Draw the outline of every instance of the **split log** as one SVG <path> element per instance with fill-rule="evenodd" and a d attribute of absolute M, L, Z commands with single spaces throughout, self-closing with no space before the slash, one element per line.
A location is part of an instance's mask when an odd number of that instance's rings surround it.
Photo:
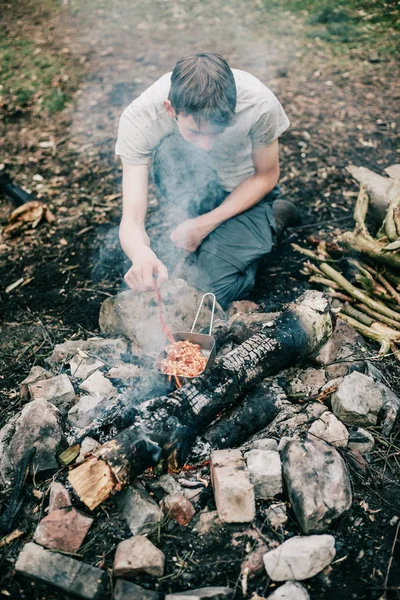
<path fill-rule="evenodd" d="M 400 177 L 400 165 L 393 165 L 384 170 L 390 177 L 385 177 L 378 174 L 365 167 L 358 167 L 354 165 L 349 165 L 347 169 L 352 176 L 362 185 L 365 187 L 369 195 L 371 208 L 370 215 L 375 222 L 380 223 L 384 220 L 389 204 L 396 193 Z"/>
<path fill-rule="evenodd" d="M 265 378 L 257 388 L 250 391 L 241 403 L 224 413 L 218 420 L 211 424 L 197 440 L 190 457 L 203 456 L 206 452 L 208 456 L 214 449 L 233 448 L 240 446 L 252 436 L 269 425 L 277 415 L 286 399 L 286 395 L 284 391 L 278 384 L 275 378 Z"/>
<path fill-rule="evenodd" d="M 320 292 L 308 291 L 296 301 L 288 305 L 277 318 L 263 327 L 245 342 L 225 356 L 211 369 L 173 393 L 142 403 L 135 412 L 135 422 L 110 441 L 104 444 L 86 461 L 70 471 L 69 480 L 81 500 L 92 510 L 108 497 L 112 491 L 117 491 L 148 467 L 157 463 L 162 454 L 169 467 L 175 469 L 182 466 L 195 439 L 221 412 L 242 398 L 247 391 L 261 380 L 302 361 L 317 350 L 331 335 L 333 328 L 333 321 L 328 298 Z"/>

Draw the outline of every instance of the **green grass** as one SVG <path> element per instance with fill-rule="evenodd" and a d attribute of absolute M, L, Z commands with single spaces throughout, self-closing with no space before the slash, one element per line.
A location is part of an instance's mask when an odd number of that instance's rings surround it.
<path fill-rule="evenodd" d="M 71 94 L 71 80 L 68 73 L 69 69 L 68 60 L 61 54 L 42 46 L 36 47 L 32 41 L 23 37 L 15 37 L 3 32 L 0 36 L 0 105 L 3 105 L 7 112 L 11 112 L 31 110 L 37 113 L 44 110 L 50 113 L 62 111 Z"/>
<path fill-rule="evenodd" d="M 274 13 L 284 10 L 301 13 L 309 27 L 307 35 L 312 38 L 318 38 L 336 45 L 344 45 L 350 49 L 358 50 L 366 53 L 378 52 L 379 56 L 392 56 L 398 53 L 400 44 L 400 8 L 397 0 L 269 0 L 263 0 L 266 9 Z"/>

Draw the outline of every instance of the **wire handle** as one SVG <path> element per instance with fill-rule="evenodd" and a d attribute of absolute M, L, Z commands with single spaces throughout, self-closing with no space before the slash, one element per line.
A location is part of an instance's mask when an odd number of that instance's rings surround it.
<path fill-rule="evenodd" d="M 196 315 L 190 332 L 193 333 L 194 330 L 197 323 L 198 318 L 206 297 L 208 296 L 212 297 L 213 300 L 211 316 L 209 331 L 208 335 L 211 335 L 211 333 L 213 325 L 214 315 L 215 311 L 216 299 L 215 295 L 212 293 L 205 293 L 202 298 Z"/>

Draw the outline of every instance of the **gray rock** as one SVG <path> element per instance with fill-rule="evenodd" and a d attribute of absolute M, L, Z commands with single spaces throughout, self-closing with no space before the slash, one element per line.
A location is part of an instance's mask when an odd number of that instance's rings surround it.
<path fill-rule="evenodd" d="M 104 362 L 95 357 L 91 357 L 82 351 L 79 351 L 70 361 L 70 371 L 72 377 L 84 380 L 101 368 L 104 367 Z"/>
<path fill-rule="evenodd" d="M 65 487 L 61 483 L 54 481 L 51 482 L 50 488 L 49 509 L 48 507 L 49 512 L 71 506 L 71 501 L 69 493 Z"/>
<path fill-rule="evenodd" d="M 181 598 L 184 600 L 188 600 L 189 597 L 192 600 L 229 600 L 233 595 L 233 589 L 226 587 L 219 587 L 208 587 L 188 590 L 183 592 L 179 592 L 174 594 L 168 594 L 165 596 L 165 600 L 180 600 Z"/>
<path fill-rule="evenodd" d="M 250 480 L 249 473 L 246 467 L 242 456 L 240 450 L 219 450 L 212 453 L 210 461 L 211 480 L 214 490 L 215 500 L 219 518 L 222 522 L 229 523 L 240 523 L 251 522 L 255 517 L 255 504 L 254 487 Z"/>
<path fill-rule="evenodd" d="M 348 446 L 350 450 L 355 450 L 362 454 L 366 454 L 372 451 L 374 446 L 375 442 L 373 435 L 368 431 L 360 427 L 356 428 L 351 428 L 349 431 L 349 439 Z"/>
<path fill-rule="evenodd" d="M 205 510 L 200 513 L 199 518 L 193 530 L 195 532 L 200 536 L 206 535 L 214 528 L 221 527 L 222 524 L 218 517 L 218 511 L 207 511 Z"/>
<path fill-rule="evenodd" d="M 303 397 L 313 396 L 318 394 L 320 390 L 326 382 L 326 377 L 324 371 L 321 369 L 310 368 L 306 370 L 296 370 L 296 373 L 294 377 L 290 382 L 286 390 L 287 396 Z"/>
<path fill-rule="evenodd" d="M 309 435 L 325 441 L 332 444 L 337 447 L 346 447 L 348 442 L 349 434 L 346 428 L 341 421 L 338 420 L 330 411 L 326 411 L 316 420 L 312 424 L 309 430 Z"/>
<path fill-rule="evenodd" d="M 383 413 L 382 432 L 384 436 L 389 436 L 392 430 L 397 418 L 399 412 L 400 406 L 400 398 L 387 386 L 380 381 L 377 381 L 376 384 L 380 391 L 382 395 L 383 403 Z"/>
<path fill-rule="evenodd" d="M 273 504 L 267 508 L 266 513 L 267 518 L 269 523 L 272 528 L 276 530 L 285 525 L 288 520 L 286 504 L 283 502 Z"/>
<path fill-rule="evenodd" d="M 115 403 L 118 399 L 115 397 L 105 396 L 97 394 L 89 394 L 81 397 L 79 401 L 69 410 L 67 419 L 70 424 L 74 426 L 82 429 L 88 426 L 97 418 L 101 418 L 104 409 Z"/>
<path fill-rule="evenodd" d="M 282 450 L 282 439 L 286 437 L 289 438 L 297 438 L 308 431 L 311 422 L 319 418 L 324 412 L 328 410 L 327 407 L 318 402 L 310 402 L 305 405 L 294 405 L 289 403 L 283 404 L 281 409 L 275 418 L 266 429 L 269 436 L 273 436 L 279 438 L 280 442 L 278 446 L 278 451 Z"/>
<path fill-rule="evenodd" d="M 139 349 L 129 345 L 129 343 L 125 338 L 106 339 L 97 337 L 86 340 L 70 340 L 61 344 L 56 345 L 48 361 L 50 364 L 57 363 L 65 364 L 80 350 L 91 356 L 99 359 L 108 365 L 112 365 L 120 363 L 124 354 L 130 354 L 137 355 L 141 353 Z"/>
<path fill-rule="evenodd" d="M 147 370 L 134 364 L 123 363 L 113 367 L 107 372 L 107 376 L 111 379 L 115 380 L 121 385 L 128 386 L 132 385 L 143 377 L 149 376 L 150 372 Z"/>
<path fill-rule="evenodd" d="M 117 579 L 115 585 L 113 592 L 113 596 L 114 600 L 162 600 L 164 596 L 163 594 L 155 591 L 148 590 L 131 582 L 121 579 Z"/>
<path fill-rule="evenodd" d="M 41 380 L 34 383 L 28 384 L 29 393 L 32 399 L 36 401 L 45 401 L 50 402 L 56 406 L 61 412 L 66 412 L 71 405 L 75 400 L 75 391 L 66 373 L 49 378 Z"/>
<path fill-rule="evenodd" d="M 52 378 L 53 374 L 49 371 L 37 365 L 32 367 L 30 371 L 28 376 L 20 383 L 20 397 L 24 400 L 28 400 L 30 396 L 28 388 L 29 384 L 33 384 L 43 380 Z"/>
<path fill-rule="evenodd" d="M 76 460 L 76 464 L 79 464 L 85 461 L 86 455 L 92 452 L 98 448 L 101 444 L 96 440 L 88 436 L 82 440 L 82 442 L 80 448 L 80 452 Z"/>
<path fill-rule="evenodd" d="M 159 308 L 154 292 L 134 293 L 129 290 L 118 294 L 112 298 L 106 298 L 101 307 L 99 321 L 101 331 L 106 335 L 123 335 L 136 343 L 146 352 L 159 352 L 165 340 L 160 328 L 159 319 Z M 163 312 L 164 319 L 169 325 L 173 331 L 190 331 L 195 316 L 203 294 L 190 286 L 183 279 L 171 279 L 162 286 Z M 198 324 L 198 332 L 209 325 L 211 312 L 209 308 L 205 307 L 201 314 Z M 216 317 L 224 317 L 224 312 L 217 304 Z"/>
<path fill-rule="evenodd" d="M 287 540 L 277 548 L 268 552 L 264 556 L 264 563 L 268 575 L 273 581 L 304 580 L 314 576 L 330 564 L 335 556 L 335 541 L 332 535 L 312 535 L 310 536 L 296 536 Z"/>
<path fill-rule="evenodd" d="M 66 446 L 66 441 L 64 437 L 61 425 L 61 413 L 52 403 L 42 400 L 37 400 L 29 403 L 24 407 L 16 422 L 15 432 L 10 443 L 9 452 L 15 466 L 16 466 L 25 454 L 25 453 L 33 447 L 37 448 L 31 466 L 31 471 L 39 478 L 47 477 L 56 471 L 59 467 L 57 460 L 57 456 Z"/>
<path fill-rule="evenodd" d="M 120 509 L 123 516 L 126 520 L 133 535 L 141 533 L 147 533 L 152 530 L 162 517 L 162 512 L 160 508 L 148 494 L 141 484 L 137 482 L 124 490 L 116 497 L 116 502 Z"/>
<path fill-rule="evenodd" d="M 168 494 L 175 494 L 173 493 L 182 494 L 182 488 L 178 481 L 170 474 L 162 474 L 157 480 L 158 485 Z"/>
<path fill-rule="evenodd" d="M 104 571 L 67 556 L 47 550 L 34 543 L 27 543 L 19 555 L 15 567 L 16 572 L 44 583 L 49 584 L 69 594 L 73 594 L 86 600 L 97 600 L 103 597 L 107 588 L 108 574 Z"/>
<path fill-rule="evenodd" d="M 156 577 L 162 577 L 164 573 L 165 557 L 162 551 L 157 548 L 146 536 L 135 536 L 119 543 L 116 550 L 113 566 L 114 575 L 128 578 L 136 576 L 141 574 L 145 574 Z"/>
<path fill-rule="evenodd" d="M 299 582 L 293 581 L 288 581 L 283 585 L 281 586 L 268 596 L 266 600 L 310 600 L 310 597 L 307 591 Z"/>
<path fill-rule="evenodd" d="M 245 454 L 245 457 L 250 475 L 250 480 L 254 486 L 255 499 L 264 499 L 276 496 L 282 492 L 282 468 L 280 456 L 277 451 L 267 450 L 251 450 Z"/>
<path fill-rule="evenodd" d="M 310 438 L 303 441 L 299 440 L 289 441 L 282 452 L 283 473 L 288 496 L 302 531 L 307 534 L 326 531 L 333 521 L 351 506 L 352 497 L 350 480 L 346 466 L 340 455 L 334 447 L 321 440 Z"/>
<path fill-rule="evenodd" d="M 14 471 L 14 467 L 12 459 L 10 455 L 9 448 L 10 443 L 15 431 L 15 425 L 19 415 L 15 415 L 0 431 L 0 485 L 6 487 L 10 486 Z"/>
<path fill-rule="evenodd" d="M 372 378 L 357 372 L 353 372 L 345 377 L 332 397 L 332 409 L 335 416 L 347 425 L 376 425 L 378 414 L 383 405 L 383 400 L 381 392 L 378 387 L 374 382 Z"/>
<path fill-rule="evenodd" d="M 278 442 L 274 439 L 268 438 L 263 438 L 252 441 L 250 445 L 250 450 L 266 450 L 277 451 L 278 446 Z"/>
<path fill-rule="evenodd" d="M 80 389 L 92 395 L 96 395 L 100 396 L 104 398 L 111 398 L 117 395 L 118 391 L 106 377 L 101 372 L 97 370 L 91 375 L 82 383 L 79 386 Z"/>

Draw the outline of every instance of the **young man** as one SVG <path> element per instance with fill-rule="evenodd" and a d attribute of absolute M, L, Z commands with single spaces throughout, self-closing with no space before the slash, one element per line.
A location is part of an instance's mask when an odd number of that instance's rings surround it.
<path fill-rule="evenodd" d="M 211 53 L 199 53 L 179 60 L 171 73 L 164 75 L 126 108 L 120 120 L 116 152 L 121 158 L 123 166 L 123 214 L 120 227 L 120 243 L 132 264 L 124 278 L 133 291 L 152 290 L 154 277 L 161 284 L 169 278 L 167 268 L 151 248 L 145 225 L 147 207 L 149 163 L 152 156 L 154 180 L 162 195 L 161 205 L 167 222 L 171 225 L 170 237 L 175 249 L 175 262 L 179 251 L 186 253 L 186 280 L 206 291 L 213 291 L 224 309 L 234 300 L 245 297 L 252 288 L 259 259 L 270 251 L 280 224 L 294 224 L 298 216 L 292 204 L 281 200 L 273 202 L 278 194 L 279 165 L 278 138 L 289 126 L 289 120 L 275 95 L 256 78 L 248 73 L 230 68 L 222 56 Z"/>

